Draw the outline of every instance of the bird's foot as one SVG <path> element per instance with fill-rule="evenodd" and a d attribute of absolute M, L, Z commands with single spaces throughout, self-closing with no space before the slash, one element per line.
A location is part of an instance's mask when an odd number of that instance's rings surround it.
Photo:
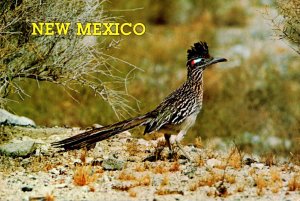
<path fill-rule="evenodd" d="M 180 151 L 181 151 L 183 155 L 180 155 L 179 159 L 181 157 L 185 157 L 180 159 L 187 159 L 190 163 L 192 161 L 190 155 L 185 151 L 180 143 L 181 142 L 176 141 L 176 145 Z"/>
<path fill-rule="evenodd" d="M 157 148 L 156 146 L 155 152 L 152 154 L 148 156 L 142 160 L 143 162 L 147 161 L 154 162 L 158 160 L 162 160 L 162 154 L 161 154 L 164 148 L 165 147 L 158 146 Z"/>

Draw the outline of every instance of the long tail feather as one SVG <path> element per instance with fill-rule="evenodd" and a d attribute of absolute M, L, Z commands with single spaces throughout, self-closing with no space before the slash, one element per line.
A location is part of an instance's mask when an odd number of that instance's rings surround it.
<path fill-rule="evenodd" d="M 74 136 L 57 142 L 52 142 L 52 146 L 59 148 L 63 148 L 66 150 L 79 149 L 85 147 L 87 147 L 99 141 L 101 141 L 110 137 L 117 134 L 135 127 L 143 124 L 149 119 L 146 114 L 145 116 L 140 116 L 110 125 L 99 128 L 93 129 L 89 131 L 84 132 Z"/>

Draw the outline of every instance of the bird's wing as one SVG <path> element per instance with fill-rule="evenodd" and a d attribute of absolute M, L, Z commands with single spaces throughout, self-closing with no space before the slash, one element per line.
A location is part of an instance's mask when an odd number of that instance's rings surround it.
<path fill-rule="evenodd" d="M 174 125 L 182 123 L 186 118 L 198 109 L 197 106 L 196 101 L 193 97 L 195 96 L 190 92 L 184 92 L 184 97 L 181 93 L 174 91 L 176 92 L 169 95 L 155 110 L 151 112 L 152 114 L 152 119 L 148 121 L 145 125 L 145 127 L 144 134 L 149 133 L 154 131 L 158 131 L 161 127 L 167 124 L 172 124 Z"/>

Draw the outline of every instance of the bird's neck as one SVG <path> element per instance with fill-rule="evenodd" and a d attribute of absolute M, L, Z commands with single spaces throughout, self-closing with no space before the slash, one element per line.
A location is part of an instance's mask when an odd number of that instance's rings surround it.
<path fill-rule="evenodd" d="M 203 70 L 193 70 L 195 71 L 188 72 L 188 76 L 187 81 L 191 87 L 194 92 L 196 93 L 198 98 L 200 102 L 202 102 L 203 94 Z"/>

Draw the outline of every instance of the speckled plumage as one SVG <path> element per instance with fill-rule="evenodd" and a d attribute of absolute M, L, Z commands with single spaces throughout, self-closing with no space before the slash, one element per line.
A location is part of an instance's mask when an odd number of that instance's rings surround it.
<path fill-rule="evenodd" d="M 205 42 L 197 42 L 187 52 L 187 80 L 182 85 L 163 100 L 153 111 L 149 112 L 144 115 L 133 118 L 114 124 L 88 131 L 66 139 L 58 142 L 53 143 L 54 146 L 63 148 L 67 150 L 72 149 L 76 149 L 89 146 L 97 142 L 119 133 L 137 126 L 145 126 L 144 133 L 152 134 L 150 133 L 157 131 L 165 133 L 166 141 L 170 141 L 166 136 L 173 136 L 170 140 L 171 142 L 179 142 L 184 136 L 188 130 L 195 122 L 196 118 L 202 107 L 203 95 L 203 71 L 208 66 L 218 62 L 226 61 L 226 59 L 215 59 L 209 55 L 208 47 Z"/>

